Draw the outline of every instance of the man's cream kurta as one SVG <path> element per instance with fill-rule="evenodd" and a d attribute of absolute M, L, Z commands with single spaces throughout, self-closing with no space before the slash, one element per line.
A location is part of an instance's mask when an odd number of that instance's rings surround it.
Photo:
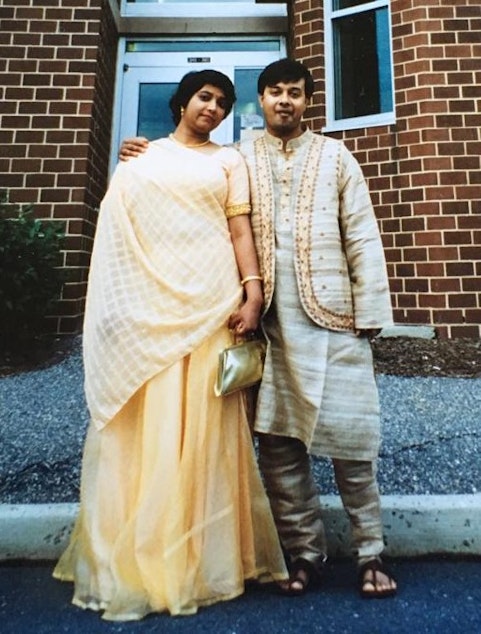
<path fill-rule="evenodd" d="M 367 188 L 359 165 L 341 142 L 307 132 L 290 142 L 282 152 L 282 141 L 267 134 L 258 140 L 241 144 L 241 151 L 246 159 L 250 175 L 253 210 L 252 220 L 264 281 L 266 300 L 264 327 L 270 343 L 258 404 L 256 431 L 300 438 L 312 453 L 344 459 L 371 460 L 377 456 L 379 441 L 379 407 L 370 346 L 367 339 L 354 336 L 355 329 L 381 328 L 393 322 L 384 256 L 379 231 Z"/>

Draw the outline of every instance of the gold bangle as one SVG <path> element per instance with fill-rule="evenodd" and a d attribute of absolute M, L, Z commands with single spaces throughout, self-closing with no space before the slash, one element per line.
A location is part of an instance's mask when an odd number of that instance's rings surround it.
<path fill-rule="evenodd" d="M 245 285 L 248 282 L 254 280 L 263 281 L 263 279 L 261 276 L 255 275 L 250 275 L 248 276 L 247 276 L 241 280 L 241 285 Z"/>

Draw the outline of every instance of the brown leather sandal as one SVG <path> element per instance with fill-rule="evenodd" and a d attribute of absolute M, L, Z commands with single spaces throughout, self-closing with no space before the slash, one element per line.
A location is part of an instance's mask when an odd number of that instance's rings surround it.
<path fill-rule="evenodd" d="M 359 568 L 358 575 L 358 585 L 360 594 L 362 598 L 385 598 L 395 596 L 397 592 L 397 588 L 393 588 L 377 589 L 377 573 L 381 573 L 387 577 L 393 582 L 396 582 L 390 571 L 380 559 L 376 558 L 368 561 Z M 365 575 L 367 571 L 371 571 L 372 575 L 372 579 L 370 580 L 365 579 Z M 367 583 L 373 586 L 373 590 L 367 590 L 365 587 Z"/>
<path fill-rule="evenodd" d="M 321 571 L 324 564 L 322 561 L 321 569 L 317 568 L 313 563 L 303 558 L 298 558 L 290 568 L 289 580 L 278 583 L 278 588 L 280 593 L 286 596 L 300 596 L 304 594 L 311 588 L 320 584 L 322 577 Z M 293 587 L 293 584 L 299 584 L 299 587 Z"/>

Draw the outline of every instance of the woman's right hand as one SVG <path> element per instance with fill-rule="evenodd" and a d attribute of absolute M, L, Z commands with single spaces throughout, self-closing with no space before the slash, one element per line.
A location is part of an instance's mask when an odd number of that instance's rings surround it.
<path fill-rule="evenodd" d="M 119 159 L 122 161 L 127 161 L 131 158 L 134 158 L 145 152 L 148 147 L 149 143 L 148 139 L 144 137 L 136 137 L 123 140 L 119 152 Z"/>

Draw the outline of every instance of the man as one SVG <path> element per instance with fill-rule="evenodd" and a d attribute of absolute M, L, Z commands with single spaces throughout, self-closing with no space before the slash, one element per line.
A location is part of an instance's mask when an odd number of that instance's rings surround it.
<path fill-rule="evenodd" d="M 267 129 L 262 137 L 239 144 L 248 166 L 251 186 L 253 228 L 264 282 L 265 306 L 263 326 L 269 345 L 257 406 L 255 428 L 259 441 L 259 461 L 279 534 L 288 559 L 291 579 L 280 586 L 284 594 L 299 595 L 320 579 L 326 558 L 326 541 L 319 498 L 311 470 L 309 454 L 330 456 L 343 505 L 350 518 L 354 554 L 359 568 L 359 590 L 362 596 L 381 598 L 396 594 L 396 583 L 380 559 L 383 545 L 380 499 L 376 478 L 376 464 L 379 445 L 379 406 L 369 338 L 393 320 L 381 238 L 367 188 L 358 163 L 341 142 L 311 133 L 301 122 L 314 88 L 312 76 L 303 64 L 285 58 L 266 67 L 258 79 L 258 91 Z M 136 155 L 134 139 L 123 143 L 121 159 Z"/>

